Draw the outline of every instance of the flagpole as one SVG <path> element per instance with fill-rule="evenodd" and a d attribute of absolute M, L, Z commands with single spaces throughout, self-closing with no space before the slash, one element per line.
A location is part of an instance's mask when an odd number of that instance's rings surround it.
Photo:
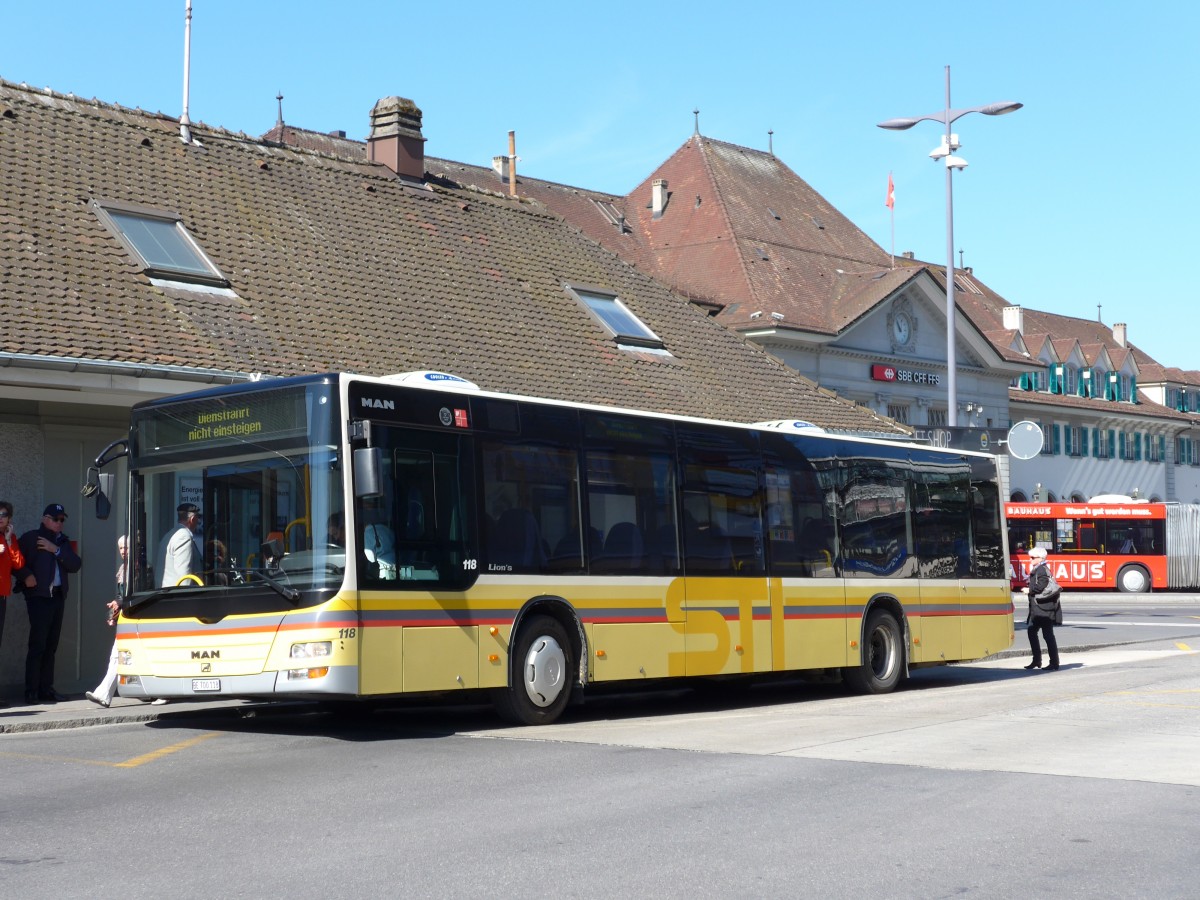
<path fill-rule="evenodd" d="M 888 183 L 888 189 L 885 203 L 888 207 L 890 211 L 891 237 L 891 268 L 895 269 L 895 237 L 894 214 L 894 190 L 893 173 L 889 170 Z"/>

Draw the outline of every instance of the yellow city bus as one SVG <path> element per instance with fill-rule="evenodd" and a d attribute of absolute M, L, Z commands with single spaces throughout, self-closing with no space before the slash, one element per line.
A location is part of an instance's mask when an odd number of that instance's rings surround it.
<path fill-rule="evenodd" d="M 129 458 L 129 569 L 117 635 L 119 693 L 126 697 L 189 699 L 218 697 L 339 699 L 487 690 L 504 718 L 526 724 L 549 723 L 590 685 L 799 671 L 835 673 L 860 692 L 889 692 L 914 668 L 985 657 L 1011 646 L 1013 629 L 1003 505 L 993 456 L 830 434 L 800 422 L 736 424 L 489 393 L 447 374 L 414 373 L 390 379 L 334 374 L 239 384 L 137 405 L 128 436 L 96 460 L 99 468 L 119 454 Z M 200 510 L 191 569 L 170 583 L 164 549 L 186 503 Z"/>

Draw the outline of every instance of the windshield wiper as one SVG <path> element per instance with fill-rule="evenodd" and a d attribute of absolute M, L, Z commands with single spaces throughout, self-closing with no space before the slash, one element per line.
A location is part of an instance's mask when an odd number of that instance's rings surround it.
<path fill-rule="evenodd" d="M 156 603 L 167 595 L 184 587 L 191 587 L 194 585 L 188 584 L 186 585 L 173 585 L 165 587 L 153 592 L 147 597 L 126 607 L 123 607 L 119 610 L 122 615 L 135 613 Z"/>
<path fill-rule="evenodd" d="M 290 602 L 295 603 L 302 597 L 302 593 L 298 589 L 282 583 L 263 571 L 255 570 L 246 570 L 246 576 L 255 576 L 262 579 L 266 584 Z"/>

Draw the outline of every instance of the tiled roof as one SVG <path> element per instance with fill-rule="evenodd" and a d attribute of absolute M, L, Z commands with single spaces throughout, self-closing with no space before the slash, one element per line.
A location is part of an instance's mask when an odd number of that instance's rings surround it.
<path fill-rule="evenodd" d="M 534 203 L 467 187 L 472 179 L 433 178 L 430 191 L 403 185 L 387 170 L 332 144 L 310 151 L 201 125 L 192 126 L 199 144 L 183 145 L 175 119 L 0 82 L 0 352 L 280 375 L 346 369 L 374 375 L 426 368 L 450 371 L 490 389 L 741 421 L 797 417 L 842 430 L 893 430 L 890 420 L 828 394 Z M 174 211 L 228 279 L 236 296 L 155 286 L 88 207 L 95 198 Z M 664 341 L 672 357 L 625 351 L 562 288 L 568 282 L 609 288 Z M 450 167 L 434 159 L 429 170 Z"/>
<path fill-rule="evenodd" d="M 1044 406 L 1056 409 L 1069 409 L 1075 411 L 1090 411 L 1098 414 L 1124 417 L 1129 416 L 1139 416 L 1170 419 L 1183 423 L 1197 421 L 1197 416 L 1179 412 L 1159 404 L 1142 396 L 1137 404 L 1094 398 L 1083 398 L 1072 395 L 1053 394 L 1042 391 L 1027 391 L 1010 387 L 1009 392 L 1010 403 L 1028 406 Z"/>
<path fill-rule="evenodd" d="M 890 256 L 776 157 L 771 154 L 694 135 L 624 198 L 518 175 L 520 195 L 537 201 L 595 240 L 697 304 L 721 310 L 719 320 L 733 329 L 750 325 L 752 313 L 780 313 L 782 326 L 831 336 L 862 316 L 915 274 L 895 275 Z M 650 205 L 654 181 L 667 181 L 667 204 L 658 219 Z M 490 170 L 451 164 L 501 191 L 507 190 Z M 603 207 L 624 218 L 619 229 Z"/>

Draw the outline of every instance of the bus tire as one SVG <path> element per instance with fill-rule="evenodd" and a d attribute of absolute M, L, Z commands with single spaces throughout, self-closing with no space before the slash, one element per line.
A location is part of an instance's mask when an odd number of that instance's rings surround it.
<path fill-rule="evenodd" d="M 570 642 L 563 626 L 550 616 L 539 615 L 534 617 L 521 628 L 514 646 L 511 685 L 494 692 L 493 699 L 498 713 L 505 720 L 516 724 L 531 725 L 550 724 L 559 717 L 569 702 L 572 689 L 573 662 Z"/>
<path fill-rule="evenodd" d="M 1153 585 L 1146 569 L 1139 565 L 1130 564 L 1121 568 L 1117 575 L 1116 582 L 1119 591 L 1126 593 L 1149 593 Z"/>
<path fill-rule="evenodd" d="M 875 694 L 887 693 L 893 690 L 899 682 L 903 671 L 903 642 L 900 624 L 892 613 L 882 608 L 875 608 L 868 615 L 863 635 L 861 665 L 843 669 L 843 678 L 846 684 L 857 692 Z"/>

